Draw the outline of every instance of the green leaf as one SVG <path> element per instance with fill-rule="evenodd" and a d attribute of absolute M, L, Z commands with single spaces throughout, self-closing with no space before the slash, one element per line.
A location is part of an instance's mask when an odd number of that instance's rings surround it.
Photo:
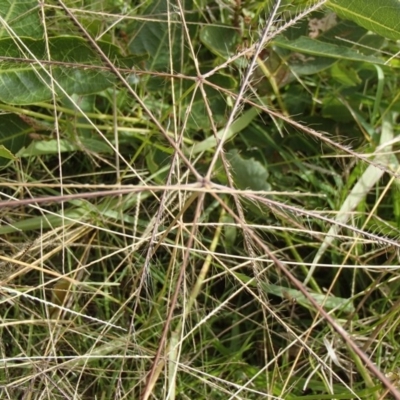
<path fill-rule="evenodd" d="M 322 113 L 323 117 L 328 119 L 332 119 L 338 122 L 346 123 L 354 120 L 353 116 L 350 111 L 336 95 L 333 92 L 332 94 L 325 96 L 322 103 Z"/>
<path fill-rule="evenodd" d="M 238 133 L 245 129 L 258 114 L 257 109 L 253 107 L 245 112 L 231 125 L 227 132 L 225 132 L 226 129 L 224 128 L 217 132 L 217 136 L 220 140 L 224 135 L 226 141 L 234 137 Z M 215 148 L 217 144 L 217 139 L 213 136 L 209 136 L 209 137 L 193 146 L 188 153 L 191 154 L 195 154 Z"/>
<path fill-rule="evenodd" d="M 0 3 L 0 15 L 4 21 L 1 25 L 0 30 L 0 38 L 20 36 L 27 36 L 33 38 L 41 38 L 43 35 L 43 29 L 39 15 L 38 4 L 37 0 L 2 0 Z"/>
<path fill-rule="evenodd" d="M 253 159 L 245 159 L 241 157 L 236 149 L 230 151 L 226 154 L 227 158 L 231 165 L 232 169 L 232 175 L 236 185 L 241 189 L 261 190 L 266 191 L 270 190 L 270 185 L 266 182 L 269 175 L 267 170 L 260 162 Z"/>
<path fill-rule="evenodd" d="M 205 25 L 200 32 L 200 39 L 205 46 L 211 51 L 215 54 L 225 59 L 229 58 L 233 54 L 237 51 L 237 45 L 239 41 L 239 37 L 237 31 L 234 27 L 224 26 Z"/>
<path fill-rule="evenodd" d="M 129 48 L 132 54 L 136 56 L 148 55 L 149 59 L 147 63 L 147 68 L 151 70 L 164 71 L 169 71 L 170 67 L 170 60 L 180 64 L 188 53 L 186 50 L 182 55 L 182 49 L 184 38 L 182 28 L 182 24 L 176 20 L 177 13 L 171 12 L 171 7 L 166 0 L 155 0 L 143 13 L 147 16 L 146 21 L 135 22 L 129 29 L 133 33 L 133 38 L 129 44 Z M 188 0 L 184 2 L 185 11 L 189 14 L 184 18 L 188 21 L 193 20 L 196 14 L 189 15 L 192 8 L 192 1 Z M 195 27 L 190 25 L 188 30 L 192 31 Z M 172 20 L 168 21 L 168 12 Z"/>
<path fill-rule="evenodd" d="M 2 145 L 0 145 L 0 157 L 5 158 L 11 160 L 15 160 L 18 158 L 14 156 L 13 153 L 4 146 Z"/>
<path fill-rule="evenodd" d="M 208 106 L 212 110 L 213 118 L 213 124 L 218 127 L 222 126 L 226 121 L 226 116 L 228 109 L 226 98 L 221 92 L 213 87 L 206 85 L 205 88 Z M 187 126 L 197 130 L 199 127 L 205 131 L 211 129 L 211 123 L 202 93 L 197 91 L 194 102 L 192 104 Z M 217 87 L 232 91 L 236 87 L 237 83 L 231 76 L 220 73 L 216 73 L 207 80 L 212 83 Z M 183 106 L 182 111 L 182 118 L 185 118 L 185 114 L 187 113 L 187 109 Z M 194 86 L 193 84 L 190 91 L 191 94 Z M 191 97 L 186 94 L 187 98 Z"/>
<path fill-rule="evenodd" d="M 72 144 L 68 139 L 62 139 L 58 141 L 54 139 L 50 139 L 52 140 L 47 140 L 33 141 L 26 149 L 22 149 L 18 154 L 19 157 L 46 155 L 57 154 L 59 150 L 61 153 L 66 152 L 70 152 L 79 150 L 78 144 Z"/>
<path fill-rule="evenodd" d="M 330 17 L 335 16 L 336 24 L 328 25 L 328 30 L 321 30 L 317 36 L 318 40 L 350 48 L 354 47 L 354 43 L 358 43 L 368 35 L 368 31 L 354 22 L 349 20 L 340 20 L 335 13 L 326 13 L 317 14 L 316 18 L 311 19 L 307 24 L 308 28 L 306 32 L 301 35 L 299 34 L 295 39 L 301 36 L 308 36 L 312 31 L 309 25 L 319 27 L 321 22 L 325 21 L 329 24 Z M 368 49 L 362 48 L 363 52 Z"/>
<path fill-rule="evenodd" d="M 167 177 L 171 160 L 170 161 L 170 156 L 158 148 L 151 147 L 146 155 L 146 163 L 147 167 L 150 172 L 153 179 L 158 183 L 164 183 Z"/>
<path fill-rule="evenodd" d="M 266 293 L 277 296 L 283 299 L 293 299 L 299 304 L 309 309 L 313 307 L 309 300 L 305 297 L 303 293 L 298 290 L 278 285 L 260 282 L 261 287 Z M 355 311 L 354 305 L 351 300 L 334 296 L 330 296 L 313 292 L 309 292 L 310 296 L 321 306 L 322 306 L 327 310 L 337 309 L 344 312 L 351 313 Z M 252 280 L 244 274 L 240 273 L 235 273 L 236 277 L 245 283 L 256 288 L 257 285 L 255 279 Z"/>
<path fill-rule="evenodd" d="M 61 215 L 47 214 L 45 218 L 42 216 L 38 216 L 17 221 L 12 224 L 5 224 L 0 226 L 0 235 L 14 232 L 23 231 L 28 231 L 49 228 L 53 229 L 59 226 L 67 226 L 75 223 L 76 222 L 82 223 L 82 221 L 89 219 L 90 214 L 83 206 L 78 208 L 74 208 L 68 209 Z M 31 201 L 34 203 L 34 200 Z"/>
<path fill-rule="evenodd" d="M 79 139 L 81 144 L 81 149 L 79 150 L 82 150 L 82 148 L 87 151 L 98 154 L 112 154 L 113 150 L 105 141 L 94 138 L 90 138 L 82 137 Z"/>
<path fill-rule="evenodd" d="M 395 40 L 400 40 L 400 27 L 399 23 L 400 19 L 400 4 L 399 0 L 329 0 L 326 5 L 328 7 L 338 14 L 340 17 L 351 20 L 363 27 L 384 37 Z"/>
<path fill-rule="evenodd" d="M 345 87 L 350 87 L 359 85 L 362 82 L 354 68 L 349 65 L 345 65 L 344 63 L 336 63 L 331 67 L 332 78 L 341 83 Z"/>
<path fill-rule="evenodd" d="M 333 59 L 326 57 L 317 57 L 313 56 L 311 61 L 307 56 L 306 58 L 294 57 L 288 62 L 289 67 L 295 74 L 299 76 L 306 75 L 313 75 L 317 73 L 327 69 L 333 65 L 337 61 Z"/>
<path fill-rule="evenodd" d="M 112 153 L 112 150 L 106 142 L 95 139 L 80 137 L 80 143 L 74 143 L 67 139 L 62 139 L 58 141 L 54 139 L 49 140 L 33 141 L 27 148 L 22 150 L 17 156 L 21 157 L 58 154 L 59 150 L 62 153 L 67 152 L 82 151 L 86 150 L 95 153 Z"/>
<path fill-rule="evenodd" d="M 1 156 L 8 159 L 16 159 L 13 155 L 17 153 L 22 147 L 27 145 L 29 141 L 28 133 L 32 131 L 32 128 L 18 116 L 14 114 L 10 113 L 11 114 L 4 114 L 0 115 L 0 145 L 6 150 L 3 150 Z M 5 159 L 0 159 L 0 167 L 7 163 Z"/>
<path fill-rule="evenodd" d="M 24 38 L 23 42 L 29 53 L 18 48 L 12 39 L 0 39 L 0 54 L 9 57 L 15 61 L 0 63 L 0 84 L 2 88 L 0 92 L 0 101 L 11 104 L 25 105 L 52 99 L 51 81 L 49 65 L 44 62 L 40 65 L 37 61 L 33 63 L 32 59 L 47 60 L 46 44 L 44 40 L 39 40 Z M 96 69 L 95 66 L 102 63 L 98 56 L 82 38 L 69 36 L 61 36 L 48 39 L 51 61 L 58 63 L 52 66 L 51 73 L 55 81 L 54 88 L 57 94 L 63 94 L 63 90 L 68 94 L 84 95 L 101 91 L 111 86 L 115 79 L 114 75 L 107 71 Z M 118 57 L 119 49 L 108 43 L 101 43 L 102 49 L 114 59 Z M 71 65 L 67 66 L 61 63 L 78 63 L 88 65 L 94 65 L 93 69 L 87 68 L 71 68 Z M 25 63 L 20 60 L 28 59 L 30 63 Z"/>
<path fill-rule="evenodd" d="M 240 42 L 240 38 L 236 29 L 228 26 L 223 26 L 205 25 L 200 32 L 200 40 L 212 53 L 224 59 L 228 59 L 238 51 L 238 45 Z M 240 68 L 245 68 L 249 62 L 245 58 L 240 58 L 233 63 Z"/>
<path fill-rule="evenodd" d="M 385 61 L 373 56 L 367 56 L 359 53 L 355 50 L 350 49 L 350 48 L 320 41 L 303 36 L 293 41 L 289 41 L 284 36 L 280 36 L 273 40 L 274 45 L 299 53 L 307 54 L 321 57 L 325 57 L 343 60 L 348 60 L 362 62 L 367 62 L 373 64 L 379 64 L 384 65 Z"/>
<path fill-rule="evenodd" d="M 237 228 L 235 225 L 235 221 L 232 216 L 228 215 L 224 215 L 221 221 L 223 224 L 223 238 L 222 238 L 224 245 L 227 249 L 231 249 L 234 245 L 237 237 Z"/>

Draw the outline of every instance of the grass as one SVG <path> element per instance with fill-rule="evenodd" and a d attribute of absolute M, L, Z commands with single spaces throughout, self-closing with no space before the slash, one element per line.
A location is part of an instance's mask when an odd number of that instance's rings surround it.
<path fill-rule="evenodd" d="M 397 334 L 399 322 L 398 269 L 399 231 L 397 137 L 397 43 L 343 18 L 328 26 L 329 2 L 182 3 L 150 2 L 136 5 L 114 1 L 88 2 L 28 4 L 22 29 L 1 10 L 9 34 L 0 36 L 0 46 L 10 58 L 0 66 L 3 76 L 15 77 L 11 89 L 0 94 L 1 143 L 6 149 L 0 171 L 0 302 L 0 399 L 367 399 L 400 398 L 395 389 L 399 381 Z M 319 23 L 318 39 L 326 49 L 295 41 L 308 36 L 311 21 Z M 20 91 L 20 82 L 30 82 L 31 91 Z M 29 44 L 20 57 L 15 52 L 25 41 Z M 328 44 L 339 46 L 342 58 Z M 38 25 L 42 30 L 40 36 L 32 27 Z"/>

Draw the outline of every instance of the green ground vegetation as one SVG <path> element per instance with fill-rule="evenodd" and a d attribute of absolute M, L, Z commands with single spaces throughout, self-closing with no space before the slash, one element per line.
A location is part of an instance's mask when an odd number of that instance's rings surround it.
<path fill-rule="evenodd" d="M 174 0 L 170 1 L 74 0 L 55 1 L 18 0 L 0 3 L 0 399 L 199 399 L 400 399 L 395 390 L 400 380 L 398 349 L 400 291 L 398 282 L 400 217 L 399 164 L 398 160 L 400 3 L 396 0 L 295 0 Z"/>

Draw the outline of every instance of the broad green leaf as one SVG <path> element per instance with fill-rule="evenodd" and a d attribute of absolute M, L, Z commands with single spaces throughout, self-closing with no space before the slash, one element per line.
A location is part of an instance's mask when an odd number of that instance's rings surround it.
<path fill-rule="evenodd" d="M 3 159 L 0 158 L 0 166 L 7 164 L 6 158 L 8 158 L 6 152 L 8 152 L 12 155 L 16 154 L 21 148 L 29 143 L 28 133 L 32 132 L 32 128 L 18 116 L 15 114 L 10 113 L 8 114 L 5 113 L 0 115 L 0 145 L 3 146 L 5 150 L 2 151 L 2 155 Z"/>
<path fill-rule="evenodd" d="M 312 75 L 328 68 L 335 64 L 338 59 L 342 59 L 341 52 L 338 54 L 338 49 L 346 48 L 351 51 L 350 56 L 359 60 L 360 53 L 352 48 L 355 43 L 362 43 L 366 47 L 360 46 L 364 56 L 378 54 L 384 39 L 377 35 L 368 34 L 368 31 L 354 22 L 347 20 L 335 20 L 332 24 L 328 26 L 326 31 L 320 31 L 317 40 L 307 36 L 311 33 L 311 26 L 319 26 L 318 22 L 322 22 L 335 13 L 317 13 L 308 21 L 302 21 L 299 26 L 292 27 L 281 34 L 287 39 L 286 44 L 296 44 L 300 46 L 299 50 L 279 46 L 275 46 L 275 51 L 283 58 L 294 73 L 299 76 L 304 75 Z M 330 54 L 325 54 L 327 47 L 325 48 L 326 44 L 335 46 Z M 322 49 L 322 57 L 319 52 L 315 53 L 315 47 L 317 44 Z M 378 56 L 379 60 L 373 59 L 369 61 L 382 63 L 382 61 Z M 302 42 L 302 38 L 306 38 L 308 43 Z"/>
<path fill-rule="evenodd" d="M 218 140 L 224 136 L 226 142 L 238 133 L 247 127 L 251 122 L 258 114 L 258 110 L 254 107 L 243 113 L 231 126 L 228 130 L 228 132 L 225 132 L 225 128 L 222 128 L 217 134 Z M 217 140 L 214 136 L 210 136 L 202 141 L 196 144 L 189 150 L 189 154 L 195 154 L 215 148 L 217 144 Z"/>
<path fill-rule="evenodd" d="M 223 238 L 222 238 L 224 245 L 227 249 L 231 249 L 234 245 L 237 237 L 238 231 L 238 230 L 235 224 L 235 219 L 234 221 L 233 217 L 228 214 L 226 216 L 225 214 L 221 220 L 223 224 Z"/>
<path fill-rule="evenodd" d="M 301 36 L 308 36 L 312 32 L 311 27 L 315 26 L 319 27 L 318 21 L 323 23 L 326 19 L 330 21 L 332 17 L 330 16 L 335 16 L 336 23 L 331 24 L 326 30 L 320 30 L 317 36 L 318 40 L 346 47 L 351 48 L 369 33 L 365 28 L 364 28 L 352 21 L 339 19 L 335 13 L 329 13 L 323 12 L 318 19 L 318 14 L 307 23 L 308 28 L 305 34 L 300 34 L 292 40 L 299 38 Z M 297 27 L 293 27 L 294 31 Z M 286 37 L 288 36 L 284 33 Z"/>
<path fill-rule="evenodd" d="M 146 155 L 146 163 L 147 167 L 153 178 L 157 183 L 164 183 L 167 177 L 171 160 L 170 161 L 170 156 L 160 149 L 158 148 L 151 147 Z"/>
<path fill-rule="evenodd" d="M 322 115 L 324 118 L 331 119 L 335 121 L 344 123 L 349 122 L 354 120 L 354 118 L 350 111 L 337 96 L 334 92 L 332 94 L 325 96 L 322 103 Z"/>
<path fill-rule="evenodd" d="M 206 85 L 204 89 L 206 93 L 208 107 L 212 110 L 213 120 L 213 124 L 218 127 L 222 126 L 226 121 L 226 116 L 228 111 L 228 107 L 225 95 L 211 86 Z M 194 102 L 191 105 L 191 111 L 189 115 L 187 127 L 197 130 L 199 127 L 205 131 L 211 129 L 211 122 L 203 96 L 201 92 L 197 91 Z M 232 91 L 236 87 L 237 83 L 232 76 L 220 73 L 216 73 L 207 80 L 212 83 L 217 87 Z M 185 95 L 188 107 L 194 86 L 191 82 L 191 89 Z M 182 118 L 184 118 L 187 111 L 186 107 L 182 107 Z"/>
<path fill-rule="evenodd" d="M 167 0 L 154 0 L 144 11 L 143 15 L 146 15 L 146 21 L 136 21 L 127 29 L 132 32 L 133 37 L 129 44 L 129 48 L 132 54 L 136 56 L 148 56 L 147 68 L 153 71 L 170 71 L 171 59 L 173 64 L 180 67 L 183 60 L 188 53 L 183 33 L 182 26 L 178 18 L 178 15 Z M 191 0 L 181 2 L 185 9 L 189 13 L 185 16 L 186 22 L 194 19 L 196 14 L 191 11 L 193 6 Z M 189 31 L 195 29 L 195 25 L 189 25 Z M 184 46 L 185 52 L 181 53 Z"/>
<path fill-rule="evenodd" d="M 200 32 L 200 39 L 205 46 L 211 51 L 215 54 L 225 59 L 230 57 L 237 52 L 237 46 L 239 42 L 239 37 L 237 31 L 234 27 L 224 26 L 205 25 Z"/>
<path fill-rule="evenodd" d="M 317 73 L 327 69 L 333 65 L 337 61 L 332 58 L 324 57 L 315 57 L 313 56 L 311 61 L 307 56 L 305 59 L 297 58 L 292 58 L 288 64 L 290 68 L 295 74 L 299 76 L 306 75 L 313 75 Z"/>
<path fill-rule="evenodd" d="M 111 154 L 113 153 L 113 149 L 104 141 L 100 139 L 93 138 L 81 137 L 80 139 L 81 149 L 82 151 L 82 148 L 86 151 L 99 154 L 99 153 L 106 154 Z"/>
<path fill-rule="evenodd" d="M 92 138 L 92 127 L 88 126 L 86 118 L 85 119 L 84 114 L 89 115 L 96 112 L 95 106 L 96 98 L 95 94 L 90 95 L 82 96 L 75 94 L 61 98 L 60 99 L 60 104 L 62 104 L 62 107 L 70 109 L 74 115 L 74 124 L 66 124 L 64 133 L 65 137 Z"/>
<path fill-rule="evenodd" d="M 343 60 L 348 60 L 362 62 L 366 62 L 374 64 L 379 64 L 383 65 L 386 61 L 373 56 L 368 56 L 358 53 L 358 52 L 347 47 L 341 46 L 320 41 L 303 36 L 293 41 L 289 41 L 284 36 L 280 36 L 274 39 L 273 44 L 280 47 L 290 50 L 294 52 L 312 55 L 320 57 L 325 57 Z"/>
<path fill-rule="evenodd" d="M 261 287 L 266 293 L 277 296 L 283 299 L 292 299 L 301 305 L 307 308 L 313 307 L 309 300 L 305 297 L 303 293 L 296 289 L 289 288 L 282 286 L 261 282 L 260 283 Z M 351 300 L 334 296 L 330 296 L 313 292 L 309 292 L 310 296 L 321 306 L 322 306 L 327 310 L 331 310 L 335 309 L 349 313 L 354 312 L 355 308 Z M 250 286 L 255 287 L 257 286 L 256 281 L 241 273 L 235 273 L 236 277 L 246 284 L 249 283 Z"/>
<path fill-rule="evenodd" d="M 240 42 L 240 38 L 235 28 L 227 26 L 223 26 L 205 25 L 200 32 L 200 40 L 208 49 L 216 55 L 224 59 L 228 59 L 239 51 L 238 45 Z M 248 63 L 245 58 L 241 58 L 234 61 L 235 65 L 241 68 L 245 68 Z"/>
<path fill-rule="evenodd" d="M 0 3 L 0 16 L 3 20 L 0 26 L 0 38 L 19 36 L 25 36 L 33 38 L 41 38 L 43 35 L 43 28 L 39 17 L 38 0 L 2 0 Z"/>
<path fill-rule="evenodd" d="M 26 149 L 22 149 L 18 154 L 19 157 L 23 157 L 44 155 L 48 155 L 57 154 L 59 150 L 61 153 L 66 152 L 70 152 L 79 150 L 79 146 L 70 142 L 70 141 L 66 139 L 62 139 L 58 141 L 54 139 L 49 140 L 32 141 L 30 145 Z"/>
<path fill-rule="evenodd" d="M 351 20 L 363 27 L 384 37 L 395 40 L 400 40 L 400 0 L 331 0 L 326 3 L 326 6 L 330 8 L 342 18 Z"/>
<path fill-rule="evenodd" d="M 29 218 L 14 222 L 13 224 L 5 224 L 0 226 L 0 235 L 15 232 L 21 231 L 25 231 L 38 230 L 48 228 L 55 228 L 59 226 L 67 226 L 73 224 L 77 222 L 80 223 L 86 219 L 88 219 L 90 215 L 89 212 L 82 207 L 78 208 L 74 208 L 65 210 L 63 216 L 50 214 L 46 215 L 46 218 L 40 216 Z M 31 201 L 34 203 L 34 200 Z"/>
<path fill-rule="evenodd" d="M 11 39 L 0 39 L 0 54 L 18 60 L 0 63 L 0 101 L 10 104 L 16 104 L 21 105 L 50 100 L 52 96 L 51 81 L 49 65 L 44 62 L 47 61 L 45 40 L 36 40 L 24 37 L 23 42 L 29 52 L 20 50 Z M 49 39 L 50 56 L 56 64 L 51 67 L 51 74 L 54 79 L 54 89 L 59 94 L 63 94 L 62 88 L 68 94 L 76 94 L 83 95 L 101 91 L 111 86 L 115 78 L 111 72 L 105 71 L 94 67 L 102 63 L 98 56 L 84 40 L 78 37 L 62 36 Z M 108 43 L 99 43 L 107 54 L 114 59 L 118 58 L 119 49 Z M 70 68 L 75 63 L 90 65 L 94 65 L 93 69 L 87 68 Z M 38 62 L 32 62 L 34 58 L 44 61 L 40 66 Z M 26 59 L 30 60 L 28 64 L 21 61 Z M 62 63 L 69 63 L 69 65 L 62 65 Z"/>
<path fill-rule="evenodd" d="M 241 189 L 261 190 L 266 191 L 270 190 L 270 186 L 267 182 L 269 174 L 267 170 L 260 162 L 253 159 L 246 159 L 242 158 L 236 149 L 228 152 L 226 156 L 231 165 L 233 178 L 236 185 Z"/>
<path fill-rule="evenodd" d="M 103 141 L 101 141 L 96 139 L 80 137 L 80 143 L 73 143 L 67 139 L 62 139 L 58 141 L 54 139 L 49 140 L 33 141 L 27 148 L 22 150 L 18 155 L 20 157 L 47 155 L 58 154 L 59 150 L 62 153 L 66 152 L 81 151 L 86 150 L 95 153 L 111 153 L 112 149 Z"/>
<path fill-rule="evenodd" d="M 341 83 L 345 87 L 349 87 L 356 86 L 362 83 L 362 82 L 355 69 L 351 65 L 343 63 L 335 63 L 331 68 L 332 78 Z"/>
<path fill-rule="evenodd" d="M 18 158 L 14 156 L 13 153 L 4 146 L 2 145 L 0 145 L 0 158 L 5 158 L 11 160 L 15 160 Z"/>

